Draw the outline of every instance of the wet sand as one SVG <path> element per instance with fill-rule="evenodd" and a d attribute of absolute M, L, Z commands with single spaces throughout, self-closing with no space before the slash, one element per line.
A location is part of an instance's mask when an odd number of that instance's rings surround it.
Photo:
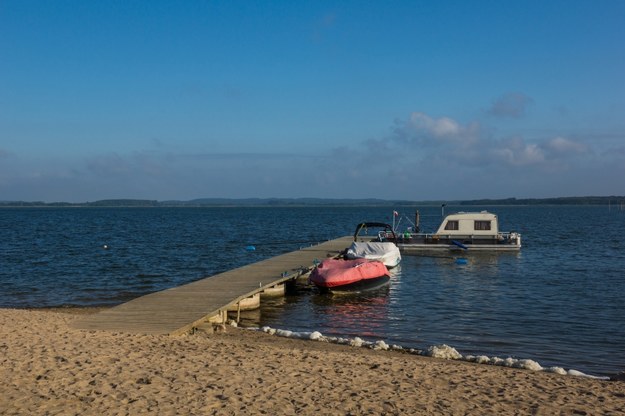
<path fill-rule="evenodd" d="M 237 415 L 254 414 L 283 415 L 307 414 L 334 415 L 504 415 L 508 414 L 569 415 L 625 414 L 625 382 L 600 380 L 431 358 L 392 351 L 381 351 L 310 341 L 281 338 L 250 330 L 231 328 L 210 334 L 203 332 L 177 337 L 74 330 L 68 324 L 80 314 L 91 310 L 24 310 L 0 309 L 0 414 L 7 415 L 118 415 L 155 414 Z"/>

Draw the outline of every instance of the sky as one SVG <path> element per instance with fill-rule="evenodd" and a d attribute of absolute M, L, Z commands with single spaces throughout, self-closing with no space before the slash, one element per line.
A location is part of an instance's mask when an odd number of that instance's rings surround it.
<path fill-rule="evenodd" d="M 166 1 L 0 0 L 0 201 L 83 202 L 115 198 L 186 200 L 198 198 L 367 198 L 425 200 L 625 195 L 625 2 L 620 0 L 486 1 Z"/>

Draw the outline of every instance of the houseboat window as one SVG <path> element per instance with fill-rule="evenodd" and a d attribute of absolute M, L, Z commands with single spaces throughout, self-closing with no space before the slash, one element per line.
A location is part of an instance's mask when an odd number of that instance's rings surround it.
<path fill-rule="evenodd" d="M 475 221 L 474 224 L 474 230 L 491 230 L 491 221 Z"/>
<path fill-rule="evenodd" d="M 456 220 L 451 220 L 446 223 L 445 230 L 458 230 L 459 228 L 459 222 Z"/>

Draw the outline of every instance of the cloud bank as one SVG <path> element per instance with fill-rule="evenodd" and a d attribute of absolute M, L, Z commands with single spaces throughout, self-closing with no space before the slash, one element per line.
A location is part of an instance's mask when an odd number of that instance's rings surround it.
<path fill-rule="evenodd" d="M 333 149 L 321 149 L 316 154 L 278 153 L 205 153 L 187 154 L 163 150 L 165 146 L 155 145 L 150 149 L 125 154 L 113 152 L 69 160 L 29 160 L 7 150 L 0 150 L 0 189 L 3 200 L 35 200 L 80 202 L 111 198 L 190 199 L 205 197 L 243 198 L 248 197 L 299 197 L 411 199 L 415 200 L 594 195 L 625 194 L 625 158 L 624 137 L 615 134 L 611 140 L 563 136 L 528 138 L 522 136 L 498 137 L 478 121 L 461 122 L 450 117 L 437 117 L 421 112 L 414 112 L 402 120 L 396 120 L 387 136 Z"/>

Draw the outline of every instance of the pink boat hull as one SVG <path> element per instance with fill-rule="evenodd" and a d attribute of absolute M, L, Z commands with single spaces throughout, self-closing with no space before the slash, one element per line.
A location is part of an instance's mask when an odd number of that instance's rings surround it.
<path fill-rule="evenodd" d="M 332 290 L 359 290 L 372 289 L 380 286 L 388 282 L 390 278 L 388 269 L 382 262 L 363 259 L 345 260 L 327 259 L 317 266 L 312 272 L 309 280 L 321 289 Z"/>

